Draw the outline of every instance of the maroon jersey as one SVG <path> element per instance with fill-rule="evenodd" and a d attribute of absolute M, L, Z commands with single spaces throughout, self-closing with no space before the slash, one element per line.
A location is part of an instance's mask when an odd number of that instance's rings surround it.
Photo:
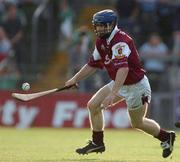
<path fill-rule="evenodd" d="M 93 54 L 90 58 L 88 62 L 88 65 L 94 67 L 101 68 L 101 69 L 105 67 L 109 75 L 112 80 L 115 80 L 116 74 L 119 68 L 126 67 L 130 68 L 126 79 L 124 83 L 124 85 L 129 85 L 134 84 L 141 80 L 144 76 L 145 71 L 142 68 L 137 50 L 133 41 L 132 38 L 125 33 L 120 30 L 116 27 L 112 32 L 110 36 L 107 40 L 98 38 L 96 41 L 96 45 Z"/>

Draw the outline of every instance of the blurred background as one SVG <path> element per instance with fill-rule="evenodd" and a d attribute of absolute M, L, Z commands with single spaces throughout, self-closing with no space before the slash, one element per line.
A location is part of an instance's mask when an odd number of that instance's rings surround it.
<path fill-rule="evenodd" d="M 118 15 L 118 27 L 125 31 L 134 39 L 144 67 L 147 72 L 152 88 L 152 101 L 148 115 L 159 122 L 163 127 L 170 128 L 174 128 L 173 123 L 180 119 L 180 0 L 88 0 L 84 1 L 76 0 L 0 0 L 0 102 L 1 106 L 0 117 L 0 125 L 7 126 L 15 126 L 24 128 L 32 126 L 74 127 L 84 127 L 88 126 L 88 114 L 86 108 L 86 103 L 93 93 L 110 81 L 105 71 L 100 72 L 80 83 L 80 87 L 78 91 L 74 91 L 63 94 L 58 94 L 33 101 L 29 103 L 21 103 L 12 99 L 10 95 L 11 91 L 21 91 L 21 84 L 28 81 L 31 85 L 31 91 L 38 91 L 63 86 L 65 81 L 75 74 L 87 61 L 93 50 L 95 37 L 91 23 L 93 14 L 98 11 L 104 9 L 113 9 Z M 127 107 L 123 104 L 106 112 L 107 126 L 115 128 L 129 128 L 128 117 L 124 118 L 124 108 Z M 29 119 L 22 119 L 26 114 L 30 115 Z"/>

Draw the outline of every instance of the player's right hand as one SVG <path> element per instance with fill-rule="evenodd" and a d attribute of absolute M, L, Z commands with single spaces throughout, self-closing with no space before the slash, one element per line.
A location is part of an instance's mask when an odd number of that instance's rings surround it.
<path fill-rule="evenodd" d="M 71 79 L 66 82 L 65 81 L 65 86 L 68 86 L 77 85 L 77 81 L 73 78 L 71 78 Z"/>

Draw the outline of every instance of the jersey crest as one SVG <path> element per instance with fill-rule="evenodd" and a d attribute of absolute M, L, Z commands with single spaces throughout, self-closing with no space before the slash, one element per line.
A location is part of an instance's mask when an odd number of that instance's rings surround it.
<path fill-rule="evenodd" d="M 127 57 L 128 57 L 131 52 L 131 50 L 129 48 L 128 44 L 124 42 L 120 42 L 116 44 L 112 47 L 113 57 L 113 59 L 117 58 L 115 59 L 121 59 Z"/>
<path fill-rule="evenodd" d="M 124 58 L 125 56 L 123 53 L 123 51 L 124 45 L 118 45 L 115 50 L 116 50 L 115 57 L 115 58 L 120 59 Z"/>

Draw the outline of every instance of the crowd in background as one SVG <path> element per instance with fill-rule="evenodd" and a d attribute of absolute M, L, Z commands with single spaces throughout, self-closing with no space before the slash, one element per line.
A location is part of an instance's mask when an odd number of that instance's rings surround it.
<path fill-rule="evenodd" d="M 180 88 L 180 1 L 164 0 L 115 0 L 111 1 L 103 0 L 103 4 L 107 4 L 110 8 L 115 10 L 118 16 L 118 27 L 128 33 L 134 40 L 139 51 L 143 65 L 150 79 L 153 91 L 164 91 L 171 90 L 172 87 L 176 88 Z M 44 1 L 42 0 L 0 0 L 0 82 L 1 80 L 0 89 L 15 88 L 16 84 L 21 76 L 23 67 L 22 66 L 26 51 L 25 39 L 30 32 L 32 26 L 31 22 L 33 13 L 38 5 Z M 86 63 L 93 50 L 95 37 L 93 30 L 86 24 L 77 24 L 78 20 L 83 16 L 81 11 L 92 3 L 97 6 L 102 5 L 101 0 L 97 1 L 88 1 L 79 3 L 78 0 L 54 0 L 55 5 L 56 15 L 55 20 L 57 22 L 58 40 L 57 42 L 59 51 L 67 51 L 69 59 L 69 67 L 68 78 L 78 71 L 82 65 Z M 93 90 L 98 88 L 108 82 L 108 78 L 105 72 L 101 72 L 85 81 L 80 87 L 84 90 Z M 51 34 L 57 35 L 57 33 L 55 32 Z M 3 79 L 5 84 L 3 86 Z M 91 22 L 91 19 L 87 21 Z"/>
<path fill-rule="evenodd" d="M 153 91 L 165 91 L 169 90 L 173 87 L 180 87 L 178 71 L 180 71 L 179 66 L 180 60 L 178 56 L 180 56 L 180 3 L 174 1 L 168 0 L 117 0 L 112 3 L 112 7 L 116 12 L 118 16 L 118 27 L 128 33 L 134 40 L 141 56 L 143 65 L 146 71 L 151 83 Z M 74 17 L 73 10 L 67 0 L 62 1 L 63 10 L 61 12 L 63 18 L 61 24 L 61 33 L 69 43 L 72 48 L 69 51 L 71 65 L 76 68 L 75 70 L 71 69 L 71 73 L 73 74 L 87 61 L 89 53 L 92 52 L 93 47 L 91 42 L 93 40 L 89 33 L 93 32 L 84 27 L 77 30 L 74 28 L 73 21 Z M 99 83 L 98 86 L 104 85 L 107 80 L 103 72 L 102 77 L 96 76 L 94 78 L 94 83 Z M 87 85 L 84 87 L 90 87 L 92 81 L 87 80 Z M 176 69 L 173 68 L 174 63 L 178 59 L 177 65 Z M 66 26 L 65 30 L 62 30 L 66 23 Z M 69 25 L 69 31 L 67 30 Z M 172 56 L 177 56 L 175 58 Z M 76 42 L 73 40 L 76 39 Z M 89 47 L 89 50 L 86 48 Z M 171 78 L 168 77 L 171 75 Z"/>
<path fill-rule="evenodd" d="M 165 91 L 169 90 L 171 86 L 174 86 L 172 82 L 169 78 L 168 72 L 170 74 L 173 68 L 172 63 L 174 66 L 174 60 L 168 58 L 175 55 L 180 57 L 180 4 L 170 0 L 117 0 L 115 6 L 117 12 L 119 16 L 119 24 L 118 22 L 119 27 L 128 32 L 133 37 L 136 42 L 143 64 L 151 83 L 153 91 L 161 91 L 165 90 Z M 173 77 L 176 79 L 179 79 L 174 76 L 178 75 L 176 73 Z"/>
<path fill-rule="evenodd" d="M 42 2 L 41 0 L 0 0 L 0 89 L 16 89 L 19 82 L 21 80 L 22 74 L 23 68 L 24 70 L 23 61 L 26 56 L 25 41 L 25 37 L 26 37 L 29 30 L 27 29 L 31 28 L 31 21 L 33 13 L 38 4 Z"/>

